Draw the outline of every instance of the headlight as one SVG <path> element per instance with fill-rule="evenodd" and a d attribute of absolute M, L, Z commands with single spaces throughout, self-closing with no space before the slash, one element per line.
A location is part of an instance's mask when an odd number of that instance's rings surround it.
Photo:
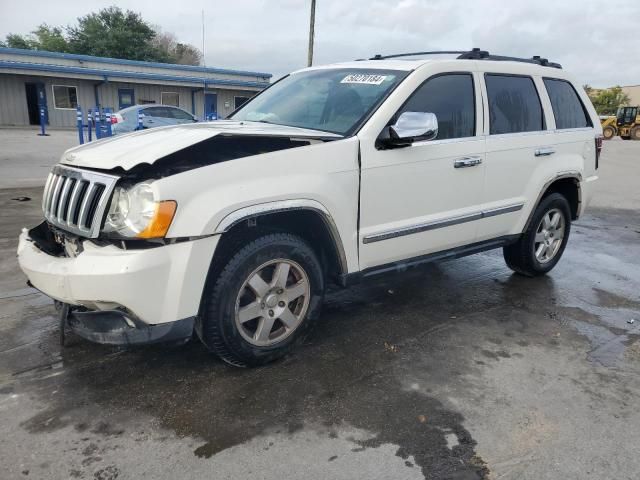
<path fill-rule="evenodd" d="M 176 210 L 176 201 L 170 201 L 158 202 L 154 200 L 153 190 L 148 183 L 140 183 L 129 188 L 117 187 L 114 192 L 105 223 L 103 231 L 107 233 L 116 233 L 124 237 L 137 238 L 158 238 L 166 235 Z"/>

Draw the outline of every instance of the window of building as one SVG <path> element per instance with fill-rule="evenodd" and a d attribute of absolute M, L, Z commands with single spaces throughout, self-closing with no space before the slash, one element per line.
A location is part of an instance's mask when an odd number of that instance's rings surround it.
<path fill-rule="evenodd" d="M 77 88 L 74 86 L 54 85 L 52 86 L 54 101 L 54 107 L 57 109 L 76 109 L 78 105 L 77 98 Z"/>
<path fill-rule="evenodd" d="M 488 97 L 490 122 L 490 134 L 499 134 L 538 131 L 545 129 L 542 106 L 532 77 L 511 75 L 485 74 L 485 79 Z"/>
<path fill-rule="evenodd" d="M 436 139 L 445 139 L 471 137 L 475 135 L 475 98 L 472 74 L 463 73 L 454 73 L 450 74 L 439 75 L 428 80 L 419 87 L 399 111 L 397 116 L 404 112 L 427 112 L 436 114 L 438 122 L 438 134 Z"/>
<path fill-rule="evenodd" d="M 166 105 L 178 107 L 179 105 L 179 94 L 176 92 L 161 92 L 161 103 L 162 105 Z"/>
<path fill-rule="evenodd" d="M 247 96 L 234 96 L 234 110 L 239 108 L 244 104 L 251 98 Z"/>
<path fill-rule="evenodd" d="M 557 129 L 580 128 L 591 127 L 592 125 L 581 101 L 573 87 L 570 83 L 564 80 L 546 78 L 543 80 L 551 102 Z"/>

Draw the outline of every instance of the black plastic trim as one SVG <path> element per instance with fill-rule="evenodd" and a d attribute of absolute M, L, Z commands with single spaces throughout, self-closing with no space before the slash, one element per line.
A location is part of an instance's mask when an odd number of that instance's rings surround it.
<path fill-rule="evenodd" d="M 71 310 L 67 324 L 69 329 L 79 336 L 94 343 L 114 345 L 137 345 L 150 344 L 169 341 L 188 340 L 192 335 L 196 317 L 190 317 L 172 322 L 153 325 L 146 324 L 119 310 L 99 311 L 85 311 Z"/>
<path fill-rule="evenodd" d="M 399 261 L 368 268 L 362 271 L 340 276 L 340 286 L 346 286 L 358 283 L 364 279 L 369 277 L 387 273 L 398 272 L 404 271 L 410 268 L 429 263 L 464 257 L 485 251 L 506 246 L 517 241 L 521 235 L 518 234 L 514 235 L 509 235 L 446 250 Z"/>

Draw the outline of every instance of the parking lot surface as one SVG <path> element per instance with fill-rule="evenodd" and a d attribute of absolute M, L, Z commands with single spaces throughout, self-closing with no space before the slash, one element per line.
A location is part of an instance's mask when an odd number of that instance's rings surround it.
<path fill-rule="evenodd" d="M 15 257 L 18 232 L 40 220 L 40 188 L 0 189 L 0 427 L 0 479 L 141 479 L 303 478 L 308 479 L 637 479 L 640 468 L 640 225 L 639 214 L 640 142 L 606 142 L 599 172 L 601 176 L 590 211 L 573 226 L 564 258 L 548 276 L 532 279 L 515 276 L 505 265 L 499 250 L 372 280 L 347 290 L 335 289 L 327 297 L 323 314 L 307 343 L 286 359 L 263 368 L 243 370 L 227 367 L 194 341 L 182 346 L 162 345 L 128 350 L 95 345 L 76 339 L 66 348 L 60 348 L 56 313 L 50 299 L 27 287 Z"/>

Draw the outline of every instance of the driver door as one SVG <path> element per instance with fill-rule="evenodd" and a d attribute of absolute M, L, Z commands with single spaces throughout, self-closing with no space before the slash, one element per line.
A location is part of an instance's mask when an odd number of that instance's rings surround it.
<path fill-rule="evenodd" d="M 437 137 L 433 140 L 416 142 L 403 148 L 381 148 L 373 138 L 361 138 L 361 192 L 359 241 L 361 270 L 401 261 L 473 243 L 476 237 L 476 220 L 481 217 L 480 207 L 484 173 L 485 141 L 482 132 L 482 103 L 477 75 L 467 71 L 462 72 L 454 71 L 433 75 L 418 86 L 389 121 L 393 125 L 402 112 L 431 112 L 437 116 L 439 128 Z"/>

